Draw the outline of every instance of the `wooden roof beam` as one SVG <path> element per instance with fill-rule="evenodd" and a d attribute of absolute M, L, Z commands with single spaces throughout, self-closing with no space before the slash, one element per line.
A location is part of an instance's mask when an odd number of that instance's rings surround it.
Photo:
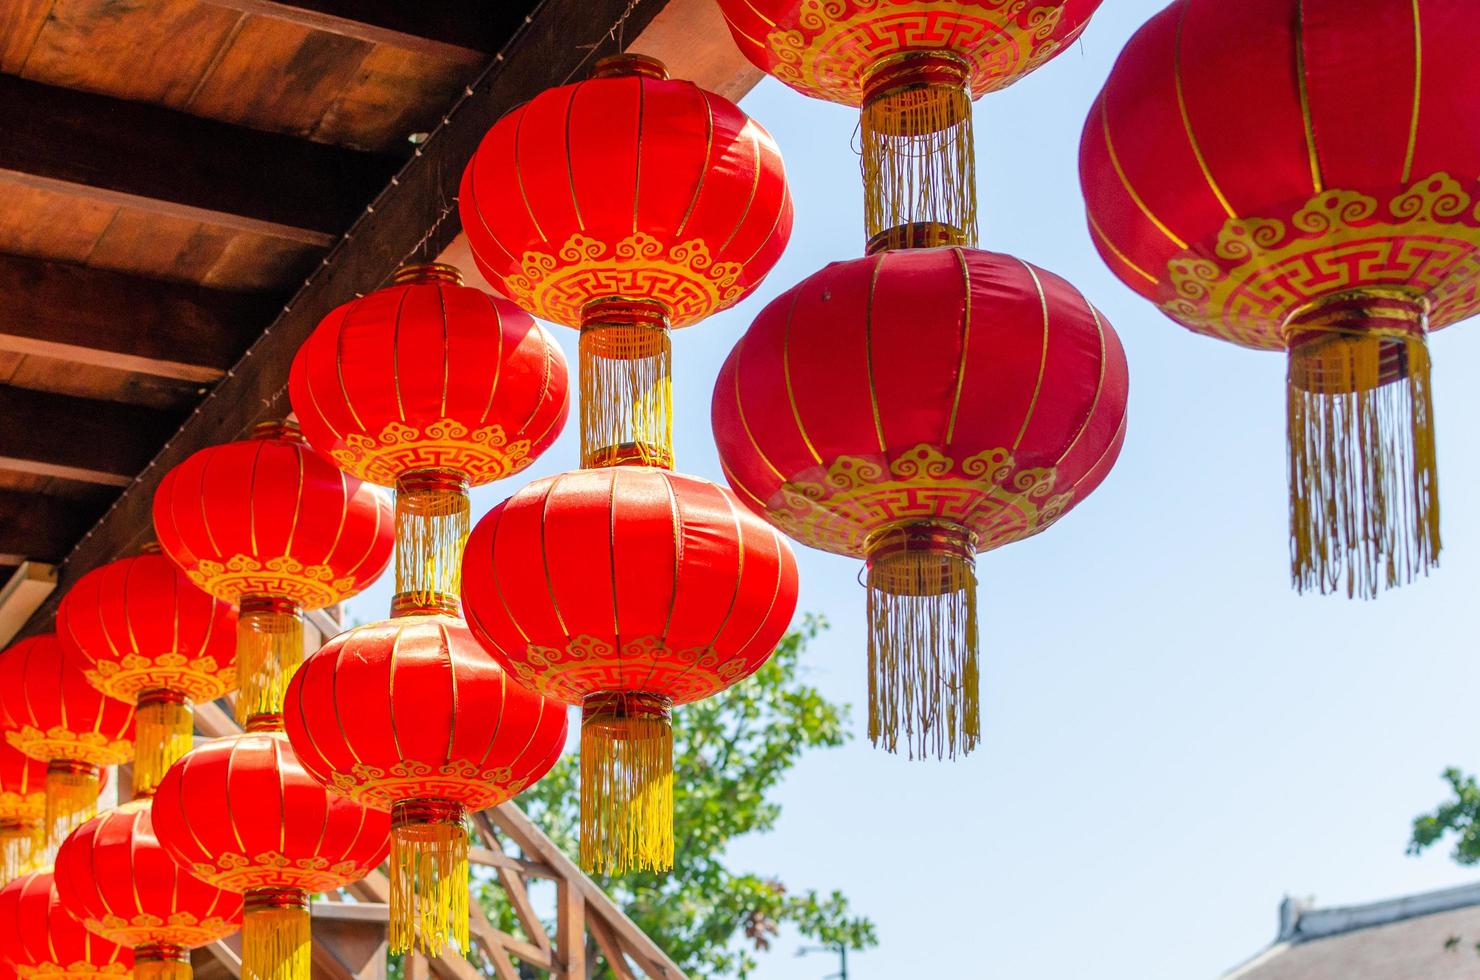
<path fill-rule="evenodd" d="M 72 500 L 38 494 L 0 489 L 0 565 L 17 565 L 29 559 L 55 564 L 64 556 L 98 516 L 98 509 Z"/>
<path fill-rule="evenodd" d="M 122 487 L 130 485 L 178 425 L 179 415 L 135 406 L 94 400 L 0 385 L 0 470 Z"/>
<path fill-rule="evenodd" d="M 197 117 L 166 108 L 37 83 L 9 75 L 0 75 L 0 111 L 4 118 L 0 152 L 0 179 L 102 202 L 320 246 L 331 245 L 384 186 L 400 164 L 395 158 L 355 151 Z"/>
<path fill-rule="evenodd" d="M 141 278 L 115 272 L 0 254 L 0 344 L 2 351 L 197 383 L 219 381 L 270 320 L 275 306 L 269 298 Z"/>

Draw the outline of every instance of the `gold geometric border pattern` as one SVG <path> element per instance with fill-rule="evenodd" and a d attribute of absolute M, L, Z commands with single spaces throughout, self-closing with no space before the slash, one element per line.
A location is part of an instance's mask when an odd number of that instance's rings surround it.
<path fill-rule="evenodd" d="M 466 424 L 452 419 L 442 419 L 420 426 L 398 421 L 390 422 L 374 437 L 352 432 L 345 437 L 346 447 L 333 450 L 331 456 L 340 467 L 363 480 L 382 486 L 393 487 L 401 474 L 422 469 L 451 469 L 464 474 L 473 485 L 481 485 L 502 479 L 526 467 L 531 461 L 529 439 L 510 440 L 502 425 L 496 424 L 470 430 Z"/>
<path fill-rule="evenodd" d="M 73 760 L 97 766 L 119 765 L 130 761 L 133 756 L 133 744 L 124 740 L 113 740 L 98 732 L 74 733 L 60 726 L 54 727 L 44 733 L 33 726 L 28 725 L 6 733 L 6 738 L 11 746 L 36 759 L 57 760 Z"/>

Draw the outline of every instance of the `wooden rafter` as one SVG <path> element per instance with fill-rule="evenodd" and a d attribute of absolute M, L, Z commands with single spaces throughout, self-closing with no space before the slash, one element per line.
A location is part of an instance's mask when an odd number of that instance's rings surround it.
<path fill-rule="evenodd" d="M 239 358 L 271 314 L 272 303 L 262 297 L 148 279 L 73 265 L 0 255 L 0 343 L 0 351 L 45 357 L 80 364 L 193 382 L 215 382 Z"/>
<path fill-rule="evenodd" d="M 42 84 L 10 75 L 0 75 L 0 103 L 5 113 L 4 139 L 0 139 L 0 179 L 107 203 L 320 246 L 332 244 L 398 167 L 396 159 L 254 130 L 151 105 Z"/>
<path fill-rule="evenodd" d="M 28 559 L 52 563 L 58 561 L 96 518 L 98 509 L 79 502 L 56 497 L 0 489 L 0 565 L 15 565 Z"/>
<path fill-rule="evenodd" d="M 139 407 L 0 385 L 0 418 L 6 423 L 0 427 L 0 470 L 115 486 L 127 486 L 148 463 L 156 448 L 178 424 L 178 415 Z"/>

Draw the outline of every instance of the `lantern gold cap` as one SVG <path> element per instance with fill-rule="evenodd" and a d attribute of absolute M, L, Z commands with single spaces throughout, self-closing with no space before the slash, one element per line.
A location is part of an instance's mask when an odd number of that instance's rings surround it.
<path fill-rule="evenodd" d="M 407 264 L 402 266 L 392 275 L 389 285 L 448 283 L 454 285 L 463 285 L 463 275 L 457 267 L 450 264 L 437 262 Z"/>
<path fill-rule="evenodd" d="M 626 52 L 598 59 L 590 77 L 594 79 L 637 76 L 659 80 L 666 80 L 670 77 L 667 69 L 663 62 L 653 57 L 632 52 Z"/>

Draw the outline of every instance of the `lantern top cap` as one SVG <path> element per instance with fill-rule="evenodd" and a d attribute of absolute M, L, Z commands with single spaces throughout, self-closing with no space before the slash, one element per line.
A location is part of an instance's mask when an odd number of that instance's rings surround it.
<path fill-rule="evenodd" d="M 263 440 L 274 439 L 285 440 L 307 444 L 297 421 L 287 418 L 260 421 L 251 430 L 250 438 Z"/>
<path fill-rule="evenodd" d="M 599 58 L 591 74 L 591 79 L 626 77 L 642 77 L 660 80 L 668 80 L 670 76 L 666 67 L 661 61 L 650 56 L 629 52 Z"/>
<path fill-rule="evenodd" d="M 392 275 L 389 285 L 448 283 L 454 285 L 463 285 L 463 274 L 457 267 L 450 264 L 437 262 L 427 263 L 412 263 L 403 265 Z"/>
<path fill-rule="evenodd" d="M 157 540 L 152 540 L 145 543 L 139 547 L 138 552 L 140 556 L 161 554 L 162 550 L 160 545 Z"/>

